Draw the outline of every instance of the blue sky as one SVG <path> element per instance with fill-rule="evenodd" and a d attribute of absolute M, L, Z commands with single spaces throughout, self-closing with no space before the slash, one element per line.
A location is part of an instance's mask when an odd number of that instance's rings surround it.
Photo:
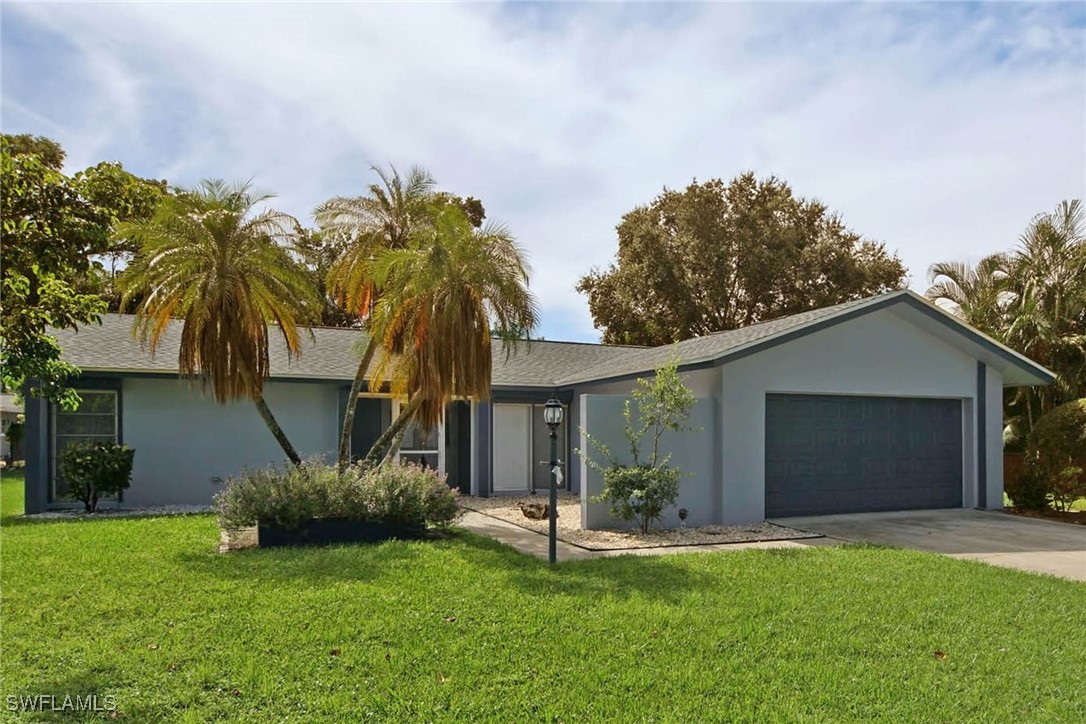
<path fill-rule="evenodd" d="M 580 274 L 613 258 L 620 215 L 668 188 L 715 176 L 727 179 L 747 170 L 784 177 L 799 195 L 821 199 L 859 233 L 887 243 L 909 265 L 912 287 L 923 290 L 927 265 L 942 259 L 971 259 L 1011 246 L 1034 214 L 1086 193 L 1086 8 L 1081 4 L 929 4 L 525 5 L 179 4 L 5 4 L 2 8 L 2 130 L 43 134 L 63 142 L 73 171 L 101 160 L 118 160 L 135 173 L 184 185 L 204 177 L 249 178 L 279 195 L 275 205 L 308 221 L 313 206 L 330 195 L 358 193 L 371 179 L 369 164 L 424 165 L 449 189 L 483 199 L 490 217 L 508 223 L 531 255 L 534 288 L 544 308 L 541 334 L 551 339 L 596 339 L 585 301 L 573 288 Z"/>

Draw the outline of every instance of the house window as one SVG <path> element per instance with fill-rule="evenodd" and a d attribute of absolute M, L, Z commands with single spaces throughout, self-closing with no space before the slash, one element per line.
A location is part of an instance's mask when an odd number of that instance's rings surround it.
<path fill-rule="evenodd" d="M 443 419 L 434 430 L 424 431 L 412 422 L 407 424 L 396 459 L 402 462 L 408 462 L 436 470 L 440 473 L 445 473 L 445 446 L 441 443 L 445 438 L 444 427 Z M 394 401 L 393 410 L 393 419 L 397 418 L 400 412 L 401 405 L 400 401 Z"/>
<path fill-rule="evenodd" d="M 114 443 L 118 441 L 118 393 L 114 390 L 78 390 L 81 401 L 75 411 L 54 406 L 52 417 L 52 500 L 63 498 L 67 490 L 67 486 L 59 474 L 59 462 L 64 451 L 73 444 L 84 442 L 110 442 Z"/>

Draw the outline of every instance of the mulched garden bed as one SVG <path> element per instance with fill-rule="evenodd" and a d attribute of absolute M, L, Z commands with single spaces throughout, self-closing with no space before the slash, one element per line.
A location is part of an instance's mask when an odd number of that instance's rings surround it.
<path fill-rule="evenodd" d="M 1013 508 L 1008 507 L 1003 510 L 1009 514 L 1025 517 L 1041 519 L 1081 525 L 1086 525 L 1086 512 L 1078 511 L 1068 511 L 1046 510 L 1037 511 Z"/>

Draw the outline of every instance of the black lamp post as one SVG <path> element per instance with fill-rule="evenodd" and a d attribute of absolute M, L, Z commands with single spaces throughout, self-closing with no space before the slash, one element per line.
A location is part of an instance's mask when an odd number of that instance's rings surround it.
<path fill-rule="evenodd" d="M 562 421 L 563 415 L 563 408 L 560 401 L 553 397 L 544 404 L 544 420 L 549 429 L 550 443 L 550 459 L 549 464 L 550 472 L 549 507 L 549 538 L 548 559 L 551 564 L 556 563 L 557 521 L 557 479 L 559 472 L 559 464 L 557 446 L 557 430 Z"/>

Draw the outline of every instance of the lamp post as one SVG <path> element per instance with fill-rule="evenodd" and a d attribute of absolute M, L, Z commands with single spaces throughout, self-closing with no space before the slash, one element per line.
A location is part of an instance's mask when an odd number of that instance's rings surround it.
<path fill-rule="evenodd" d="M 550 564 L 556 563 L 557 553 L 557 480 L 559 472 L 559 464 L 557 446 L 557 430 L 562 421 L 563 415 L 563 408 L 561 402 L 552 396 L 544 405 L 544 420 L 549 429 L 550 445 L 550 459 L 549 464 L 550 472 L 549 507 L 549 536 L 548 559 Z"/>

